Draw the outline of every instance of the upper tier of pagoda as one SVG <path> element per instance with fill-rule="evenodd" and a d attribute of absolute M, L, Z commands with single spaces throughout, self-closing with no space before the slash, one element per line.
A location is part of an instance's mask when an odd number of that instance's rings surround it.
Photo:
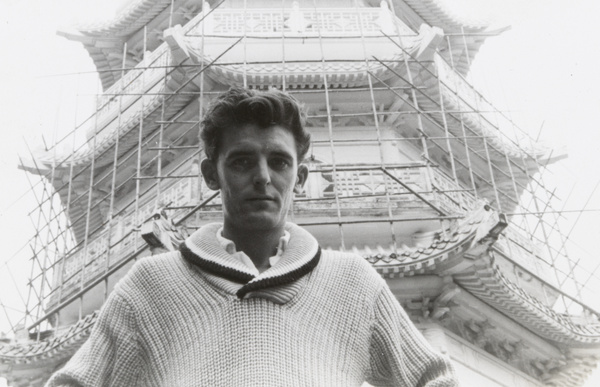
<path fill-rule="evenodd" d="M 490 159 L 502 172 L 495 177 L 499 186 L 512 186 L 512 179 L 517 179 L 522 189 L 537 171 L 540 164 L 553 162 L 565 156 L 534 144 L 527 146 L 507 139 L 482 111 L 493 112 L 493 107 L 455 71 L 455 57 L 446 58 L 447 40 L 443 29 L 422 24 L 416 32 L 384 6 L 361 8 L 300 8 L 297 2 L 293 8 L 281 11 L 268 8 L 237 9 L 220 7 L 212 10 L 206 2 L 203 10 L 185 24 L 165 29 L 162 35 L 163 42 L 99 97 L 93 127 L 88 128 L 88 142 L 69 155 L 57 155 L 53 150 L 36 154 L 32 160 L 23 160 L 22 168 L 43 176 L 51 171 L 58 178 L 72 167 L 77 171 L 88 166 L 93 161 L 96 168 L 112 164 L 114 154 L 108 151 L 119 137 L 119 157 L 125 154 L 138 142 L 138 133 L 132 129 L 144 120 L 142 137 L 156 129 L 158 121 L 170 120 L 198 95 L 199 91 L 223 90 L 230 86 L 283 87 L 290 89 L 363 88 L 375 81 L 380 87 L 406 87 L 412 78 L 412 86 L 427 90 L 428 95 L 418 92 L 416 101 L 392 89 L 382 97 L 383 106 L 392 114 L 382 124 L 390 126 L 416 127 L 406 112 L 423 111 L 433 118 L 422 128 L 427 135 L 438 136 L 445 125 L 449 132 L 460 138 L 465 127 L 474 137 L 469 143 L 474 160 L 486 145 L 481 140 L 486 138 L 490 148 Z M 136 21 L 147 23 L 149 18 L 142 12 L 156 13 L 159 2 L 134 2 L 117 21 L 85 30 L 85 35 L 105 39 L 115 39 L 125 34 Z M 513 207 L 521 193 L 515 192 L 499 198 L 505 210 Z M 477 172 L 490 182 L 492 178 L 486 165 L 482 165 Z M 449 111 L 461 111 L 460 116 L 450 112 L 446 123 L 439 112 L 445 108 Z M 309 100 L 304 101 L 314 111 L 324 109 Z M 507 158 L 521 166 L 508 171 Z M 455 23 L 449 19 L 441 24 L 448 28 L 457 28 Z M 60 179 L 55 179 L 56 190 L 62 194 Z M 160 12 L 149 24 L 163 20 Z M 438 155 L 432 161 L 439 163 L 442 156 Z"/>
<path fill-rule="evenodd" d="M 200 13 L 206 13 L 208 9 L 233 10 L 229 1 L 159 0 L 133 0 L 114 19 L 103 22 L 90 23 L 59 31 L 59 34 L 72 40 L 82 42 L 97 67 L 104 90 L 114 84 L 120 77 L 123 66 L 130 68 L 141 62 L 145 51 L 152 51 L 161 44 L 163 31 L 176 24 L 184 24 Z M 442 0 L 409 1 L 393 0 L 394 7 L 390 11 L 412 31 L 418 31 L 422 24 L 437 27 L 448 33 L 442 52 L 448 61 L 452 58 L 453 65 L 460 74 L 466 75 L 473 59 L 488 36 L 496 34 L 502 31 L 491 27 L 489 22 L 477 20 L 451 12 Z M 251 11 L 255 8 L 269 8 L 271 12 L 287 20 L 280 2 L 274 5 L 267 1 L 247 2 L 247 10 Z M 303 10 L 308 12 L 317 10 L 315 1 L 294 1 Z M 368 0 L 365 5 L 378 9 L 388 9 L 387 2 L 374 0 Z M 330 2 L 340 10 L 355 8 L 347 2 Z M 281 23 L 279 31 L 285 31 L 285 23 Z"/>
<path fill-rule="evenodd" d="M 35 154 L 22 162 L 21 168 L 40 175 L 53 176 L 55 188 L 66 203 L 68 192 L 62 179 L 73 169 L 75 187 L 89 185 L 88 177 L 77 173 L 93 164 L 96 169 L 110 166 L 115 156 L 110 150 L 119 142 L 117 157 L 122 157 L 163 122 L 173 119 L 203 91 L 204 96 L 231 86 L 278 87 L 298 90 L 331 88 L 336 89 L 366 88 L 373 82 L 380 88 L 390 88 L 375 93 L 379 103 L 389 114 L 380 124 L 393 128 L 403 137 L 453 135 L 459 138 L 469 135 L 469 146 L 454 156 L 457 160 L 472 157 L 474 171 L 481 181 L 473 185 L 497 184 L 496 190 L 508 192 L 494 197 L 492 190 L 481 194 L 506 212 L 514 207 L 525 187 L 542 165 L 556 161 L 565 155 L 531 143 L 521 143 L 504 135 L 495 123 L 493 106 L 463 78 L 473 57 L 489 33 L 493 33 L 486 22 L 470 20 L 449 11 L 442 0 L 412 1 L 395 1 L 393 9 L 389 9 L 386 2 L 366 1 L 362 7 L 346 2 L 327 2 L 335 7 L 315 8 L 313 1 L 292 2 L 289 8 L 267 8 L 267 1 L 251 2 L 241 9 L 228 1 L 219 2 L 140 0 L 130 2 L 115 19 L 102 23 L 77 27 L 77 31 L 63 34 L 81 41 L 94 58 L 106 89 L 97 101 L 97 110 L 87 130 L 88 141 L 70 154 L 59 154 L 52 150 Z M 418 133 L 410 133 L 408 128 L 418 127 L 417 115 L 411 113 L 424 113 L 428 119 Z M 434 148 L 429 162 L 441 164 L 449 158 Z M 309 97 L 304 103 L 314 112 L 325 108 Z M 340 113 L 358 113 L 353 106 L 339 104 Z M 394 87 L 401 89 L 411 87 L 418 91 L 412 99 L 408 92 L 399 93 Z M 467 181 L 465 168 L 457 178 Z M 142 134 L 132 129 L 143 123 Z M 492 167 L 480 157 L 484 152 Z M 128 70 L 122 78 L 123 67 Z"/>

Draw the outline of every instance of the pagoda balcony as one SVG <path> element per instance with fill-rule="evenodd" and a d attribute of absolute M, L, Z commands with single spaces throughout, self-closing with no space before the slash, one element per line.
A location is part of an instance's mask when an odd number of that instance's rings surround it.
<path fill-rule="evenodd" d="M 417 243 L 413 236 L 420 230 L 439 231 L 441 219 L 458 219 L 469 214 L 479 203 L 469 191 L 458 185 L 439 169 L 413 163 L 414 164 L 380 166 L 343 164 L 339 165 L 308 164 L 311 171 L 303 193 L 296 197 L 293 210 L 293 221 L 304 226 L 350 224 L 354 223 L 371 224 L 381 224 L 381 228 L 390 223 L 401 222 L 402 227 L 397 229 L 396 237 L 404 247 Z M 46 297 L 46 310 L 50 309 L 70 298 L 91 283 L 97 280 L 148 245 L 140 233 L 141 225 L 153 218 L 157 212 L 155 197 L 158 193 L 150 189 L 137 203 L 127 195 L 117 199 L 119 210 L 111 221 L 54 263 L 54 288 Z M 182 178 L 166 180 L 160 195 L 169 219 L 176 221 L 182 218 L 204 200 L 214 194 L 203 185 L 200 191 L 196 165 L 187 164 L 172 172 Z M 532 262 L 539 260 L 538 253 L 531 242 L 513 231 L 507 231 L 511 236 L 502 239 L 502 251 L 519 252 L 519 262 Z M 205 223 L 222 220 L 220 197 L 217 196 L 182 224 L 190 232 Z M 352 239 L 352 245 L 378 248 L 366 234 Z M 539 276 L 543 270 L 539 268 L 532 273 Z"/>
<path fill-rule="evenodd" d="M 281 48 L 281 38 L 290 38 L 286 56 L 288 63 L 283 64 L 290 77 L 288 85 L 294 84 L 291 78 L 303 77 L 294 74 L 294 68 L 301 66 L 298 71 L 309 72 L 307 59 L 315 61 L 319 74 L 323 70 L 320 58 L 312 58 L 319 52 L 318 45 L 325 44 L 325 60 L 337 60 L 341 58 L 328 58 L 332 47 L 341 45 L 335 37 L 344 36 L 350 48 L 360 43 L 362 38 L 370 38 L 367 55 L 388 52 L 393 45 L 383 33 L 413 37 L 414 49 L 418 49 L 419 40 L 416 33 L 399 21 L 394 25 L 391 13 L 370 7 L 366 8 L 319 8 L 315 10 L 303 10 L 298 15 L 289 9 L 282 11 L 256 8 L 245 10 L 220 8 L 213 10 L 207 17 L 201 14 L 177 31 L 181 31 L 191 51 L 201 50 L 202 59 L 209 60 L 221 56 L 230 44 L 240 37 L 255 38 L 261 47 L 259 60 L 262 76 L 256 75 L 265 82 L 259 86 L 279 84 L 282 80 L 272 82 L 270 73 L 279 73 L 276 62 L 281 62 L 280 52 L 264 49 L 263 44 L 270 44 Z M 152 52 L 146 54 L 143 60 L 127 72 L 98 98 L 95 124 L 88 129 L 88 138 L 95 136 L 98 145 L 114 137 L 118 128 L 129 125 L 142 110 L 151 111 L 173 81 L 171 77 L 175 49 L 164 43 Z M 244 72 L 252 76 L 253 59 L 252 48 L 248 49 L 247 58 L 243 59 L 242 45 L 238 45 L 222 57 L 212 66 L 219 75 L 208 73 L 213 78 L 225 77 L 222 81 L 238 82 L 240 75 Z M 345 68 L 355 75 L 346 75 L 338 80 L 340 84 L 365 83 L 365 63 L 356 63 L 365 60 L 362 51 L 353 48 L 343 51 L 347 57 Z M 339 69 L 335 66 L 326 71 L 335 77 Z M 247 71 L 238 70 L 240 66 L 251 67 Z M 318 83 L 318 75 L 313 75 L 311 80 Z M 300 87 L 304 79 L 295 80 Z M 192 96 L 181 95 L 184 100 Z M 174 32 L 166 32 L 167 37 Z M 247 43 L 252 46 L 252 40 Z"/>
<path fill-rule="evenodd" d="M 283 11 L 270 8 L 261 9 L 257 8 L 247 10 L 219 8 L 214 10 L 206 17 L 202 14 L 196 18 L 202 22 L 190 22 L 183 28 L 186 38 L 201 41 L 203 36 L 209 46 L 220 46 L 219 42 L 229 42 L 230 38 L 238 38 L 242 36 L 268 38 L 300 38 L 323 38 L 340 36 L 360 38 L 365 37 L 378 37 L 385 41 L 389 40 L 382 35 L 382 31 L 394 35 L 398 27 L 401 35 L 414 36 L 417 34 L 398 20 L 397 27 L 392 22 L 391 13 L 382 12 L 380 8 L 319 8 L 315 10 L 305 10 L 296 16 L 290 8 Z M 119 111 L 124 111 L 132 107 L 135 101 L 141 100 L 140 96 L 144 93 L 151 96 L 155 93 L 159 93 L 161 87 L 160 82 L 169 72 L 170 53 L 167 44 L 163 44 L 155 50 L 147 54 L 143 61 L 129 71 L 117 82 L 105 91 L 97 100 L 96 124 L 89 131 L 88 136 L 93 136 L 97 128 L 101 128 L 102 138 L 114 135 L 115 129 L 102 129 L 113 121 L 117 116 Z M 141 103 L 137 103 L 132 110 L 139 110 Z M 126 121 L 128 117 L 122 117 L 120 121 Z"/>
<path fill-rule="evenodd" d="M 169 51 L 166 45 L 162 45 L 154 51 L 148 54 L 143 61 L 123 75 L 120 80 L 98 96 L 96 103 L 95 124 L 88 129 L 87 136 L 89 140 L 94 137 L 97 146 L 105 142 L 111 142 L 120 128 L 127 127 L 128 123 L 134 121 L 142 112 L 155 108 L 160 95 L 164 90 L 166 78 L 170 75 L 167 69 L 169 65 Z"/>
<path fill-rule="evenodd" d="M 340 215 L 345 219 L 367 218 L 377 221 L 391 217 L 403 218 L 425 213 L 436 225 L 439 214 L 464 214 L 476 204 L 472 195 L 439 170 L 418 164 L 402 165 L 389 165 L 384 168 L 370 165 L 338 165 L 335 169 L 330 165 L 319 164 L 310 166 L 311 172 L 303 193 L 297 196 L 294 206 L 294 220 L 301 224 L 337 214 L 339 205 Z M 61 259 L 57 259 L 54 265 L 54 290 L 51 294 L 51 305 L 57 303 L 60 294 L 60 299 L 66 298 L 146 244 L 140 235 L 140 225 L 152 218 L 157 210 L 154 198 L 157 193 L 151 190 L 138 201 L 136 214 L 136 202 L 127 195 L 117 199 L 117 211 L 111 222 L 105 222 L 104 226 L 75 247 Z M 193 166 L 187 165 L 172 173 L 182 176 L 160 191 L 161 202 L 167 204 L 168 218 L 175 220 L 181 218 L 205 198 L 214 193 L 202 184 L 202 195 L 199 195 L 198 176 L 192 173 Z M 184 225 L 194 228 L 200 223 L 221 220 L 221 199 L 218 196 L 198 212 L 197 219 L 188 220 Z"/>
<path fill-rule="evenodd" d="M 56 168 L 67 168 L 70 163 L 76 168 L 88 165 L 93 157 L 97 166 L 106 165 L 113 161 L 110 152 L 103 152 L 114 144 L 116 136 L 120 136 L 121 149 L 125 149 L 138 141 L 134 129 L 144 117 L 144 135 L 156 129 L 156 121 L 169 119 L 199 94 L 199 78 L 196 73 L 206 65 L 204 93 L 227 86 L 247 84 L 252 87 L 283 86 L 294 88 L 324 88 L 325 78 L 330 87 L 343 88 L 366 87 L 369 74 L 389 83 L 400 74 L 406 76 L 407 64 L 420 60 L 435 66 L 444 87 L 440 88 L 449 110 L 465 109 L 464 115 L 474 127 L 485 125 L 481 130 L 492 142 L 500 144 L 512 155 L 522 156 L 506 139 L 497 139 L 500 135 L 485 112 L 496 111 L 435 51 L 443 36 L 443 31 L 425 26 L 418 32 L 413 31 L 388 10 L 377 7 L 349 7 L 344 8 L 289 9 L 253 8 L 244 10 L 220 8 L 199 15 L 182 27 L 177 26 L 165 31 L 165 42 L 151 52 L 146 53 L 142 62 L 130 69 L 113 85 L 98 97 L 95 116 L 87 128 L 88 143 Z M 49 153 L 36 155 L 35 168 L 27 163 L 21 167 L 34 173 L 43 173 L 53 165 L 54 155 Z M 427 88 L 438 88 L 437 78 L 415 80 L 417 87 L 423 82 Z M 156 112 L 166 98 L 164 117 Z M 426 101 L 419 101 L 420 108 L 427 111 Z M 440 111 L 439 107 L 431 106 L 431 111 Z"/>
<path fill-rule="evenodd" d="M 246 35 L 270 37 L 282 37 L 292 36 L 319 37 L 347 35 L 364 36 L 382 36 L 381 32 L 396 33 L 398 28 L 401 35 L 415 35 L 415 32 L 394 16 L 387 8 L 375 7 L 352 7 L 320 8 L 286 8 L 282 9 L 272 8 L 249 8 L 245 9 L 223 8 L 215 9 L 211 12 L 205 10 L 197 19 L 197 23 L 192 22 L 192 28 L 188 29 L 190 35 L 242 36 Z"/>

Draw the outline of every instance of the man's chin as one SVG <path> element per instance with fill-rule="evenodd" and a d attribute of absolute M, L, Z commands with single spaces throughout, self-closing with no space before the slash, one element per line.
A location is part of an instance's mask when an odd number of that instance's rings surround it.
<path fill-rule="evenodd" d="M 246 229 L 257 231 L 266 231 L 285 226 L 285 218 L 283 219 L 273 214 L 265 213 L 249 213 L 244 216 L 238 223 L 239 227 L 248 228 Z"/>

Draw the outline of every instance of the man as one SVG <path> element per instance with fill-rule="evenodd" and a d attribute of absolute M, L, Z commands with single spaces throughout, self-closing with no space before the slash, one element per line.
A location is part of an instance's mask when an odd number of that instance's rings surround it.
<path fill-rule="evenodd" d="M 457 385 L 451 366 L 446 358 L 434 352 L 409 320 L 382 278 L 360 257 L 339 252 L 321 251 L 314 237 L 303 229 L 285 221 L 295 192 L 302 190 L 308 174 L 307 167 L 300 163 L 309 148 L 310 136 L 303 126 L 302 114 L 297 102 L 290 95 L 274 90 L 264 92 L 233 88 L 216 99 L 204 117 L 202 136 L 207 157 L 201 166 L 206 185 L 221 192 L 224 222 L 202 227 L 184 242 L 179 251 L 146 258 L 137 263 L 115 288 L 105 305 L 89 339 L 62 370 L 53 376 L 48 385 L 117 386 L 360 386 L 365 380 L 375 385 L 447 387 Z"/>

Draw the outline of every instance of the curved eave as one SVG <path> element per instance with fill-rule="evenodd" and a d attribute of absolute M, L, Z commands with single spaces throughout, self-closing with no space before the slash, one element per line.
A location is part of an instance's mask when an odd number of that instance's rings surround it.
<path fill-rule="evenodd" d="M 480 30 L 489 27 L 489 21 L 474 18 L 463 14 L 459 14 L 455 12 L 446 5 L 444 1 L 436 0 L 403 0 L 401 1 L 393 1 L 396 3 L 405 3 L 428 24 L 439 27 L 447 31 L 460 31 L 462 28 L 472 30 Z"/>
<path fill-rule="evenodd" d="M 141 44 L 137 44 L 137 49 L 134 43 L 128 40 L 138 31 L 150 23 L 170 6 L 171 0 L 138 0 L 133 2 L 126 8 L 118 12 L 114 19 L 103 22 L 78 25 L 57 31 L 57 34 L 73 41 L 81 42 L 93 61 L 99 75 L 103 89 L 105 90 L 112 86 L 121 76 L 123 65 L 123 48 L 126 41 L 130 42 L 128 52 L 135 52 L 141 57 Z M 133 68 L 140 59 L 135 60 L 128 56 L 125 63 L 125 68 Z"/>
<path fill-rule="evenodd" d="M 145 86 L 144 91 L 134 93 L 126 88 L 123 92 L 123 103 L 112 104 L 108 103 L 102 108 L 108 111 L 98 110 L 96 114 L 103 114 L 98 120 L 104 123 L 98 128 L 98 135 L 93 141 L 93 132 L 89 135 L 88 146 L 81 147 L 75 153 L 68 155 L 57 155 L 51 150 L 38 152 L 31 160 L 22 160 L 19 168 L 38 175 L 49 176 L 54 164 L 54 174 L 69 168 L 72 164 L 75 169 L 89 165 L 93 157 L 96 167 L 101 167 L 107 165 L 113 161 L 115 155 L 106 151 L 113 146 L 119 137 L 119 152 L 125 152 L 138 142 L 139 133 L 133 129 L 139 126 L 140 118 L 145 118 L 143 137 L 155 130 L 158 126 L 156 122 L 163 113 L 158 109 L 162 104 L 165 95 L 165 106 L 164 119 L 168 119 L 178 112 L 194 98 L 194 94 L 197 90 L 197 86 L 187 78 L 183 69 L 175 67 L 166 77 L 163 75 L 153 83 Z M 111 93 L 120 94 L 120 90 L 109 90 L 109 103 Z M 164 69 L 160 66 L 155 69 L 158 73 L 164 74 Z M 150 93 L 142 99 L 143 92 Z"/>
<path fill-rule="evenodd" d="M 490 209 L 487 205 L 480 203 L 477 208 L 473 210 L 464 218 L 457 222 L 449 229 L 444 230 L 440 229 L 428 244 L 415 247 L 403 246 L 395 252 L 382 250 L 375 252 L 355 249 L 355 253 L 361 255 L 381 274 L 385 277 L 392 278 L 396 276 L 410 276 L 422 274 L 437 274 L 451 270 L 456 265 L 460 265 L 464 254 L 486 239 L 489 232 L 498 222 L 498 214 Z"/>
<path fill-rule="evenodd" d="M 437 274 L 452 273 L 455 280 L 462 288 L 540 336 L 558 343 L 576 347 L 587 346 L 595 348 L 600 347 L 600 326 L 574 324 L 569 315 L 560 315 L 505 277 L 499 269 L 493 266 L 493 261 L 478 260 L 478 264 L 465 267 L 464 262 L 469 259 L 477 259 L 485 255 L 490 245 L 495 239 L 488 234 L 496 224 L 497 216 L 494 212 L 481 208 L 474 211 L 458 223 L 450 230 L 440 230 L 439 235 L 448 235 L 434 240 L 427 246 L 416 248 L 405 248 L 393 253 L 382 250 L 374 254 L 363 251 L 356 251 L 367 259 L 379 273 L 386 277 L 405 276 L 433 273 Z"/>
<path fill-rule="evenodd" d="M 122 102 L 114 103 L 111 93 L 119 94 L 119 90 L 109 90 L 107 101 L 98 112 L 98 136 L 92 132 L 86 145 L 80 148 L 72 154 L 56 154 L 54 150 L 39 151 L 30 158 L 21 160 L 19 168 L 52 181 L 53 186 L 65 205 L 69 194 L 69 187 L 76 192 L 78 186 L 89 187 L 89 171 L 79 175 L 78 172 L 88 167 L 94 161 L 94 170 L 98 171 L 114 162 L 114 145 L 119 138 L 118 157 L 122 157 L 136 147 L 140 137 L 145 138 L 159 127 L 158 121 L 170 119 L 184 108 L 196 95 L 198 89 L 195 83 L 186 74 L 183 68 L 175 66 L 173 70 L 165 75 L 163 62 L 170 60 L 170 53 L 165 44 L 156 54 L 153 59 L 158 65 L 153 74 L 147 74 L 146 78 L 155 79 L 150 84 L 141 86 L 144 91 L 124 89 Z M 75 206 L 70 209 L 69 215 L 73 223 L 77 241 L 82 240 L 84 232 L 83 222 L 76 223 L 88 209 Z M 90 226 L 100 226 L 104 219 L 98 206 L 94 206 L 90 216 Z M 70 184 L 65 183 L 64 177 L 69 175 L 71 166 L 77 178 Z M 133 78 L 127 85 L 134 87 L 140 87 Z M 139 133 L 140 122 L 143 118 L 143 133 Z M 205 90 L 210 90 L 210 84 L 205 82 Z M 97 192 L 99 197 L 103 196 L 102 192 Z M 164 102 L 164 113 L 161 107 Z M 142 98 L 143 93 L 149 94 Z M 83 187 L 82 192 L 87 190 Z"/>
<path fill-rule="evenodd" d="M 192 63 L 208 66 L 205 72 L 215 82 L 230 86 L 247 85 L 253 87 L 285 86 L 292 88 L 324 88 L 326 83 L 329 87 L 344 88 L 365 86 L 369 84 L 369 77 L 384 80 L 390 79 L 398 73 L 404 73 L 404 60 L 417 57 L 432 50 L 432 46 L 437 46 L 441 38 L 441 30 L 424 26 L 417 36 L 406 38 L 404 51 L 399 48 L 385 37 L 380 38 L 372 52 L 359 55 L 346 53 L 339 57 L 333 57 L 323 61 L 321 51 L 334 51 L 339 42 L 308 36 L 301 41 L 304 48 L 312 44 L 316 48 L 310 52 L 314 54 L 297 60 L 271 61 L 263 59 L 262 53 L 247 52 L 236 46 L 239 40 L 230 39 L 233 43 L 228 47 L 224 46 L 220 49 L 211 49 L 215 44 L 211 38 L 186 37 L 183 28 L 177 26 L 165 31 L 165 39 L 174 53 L 179 53 L 181 61 L 189 58 Z M 274 40 L 273 49 L 277 50 L 281 48 L 280 40 Z M 239 56 L 245 63 L 235 60 L 230 63 L 225 62 Z M 228 59 L 218 60 L 227 53 Z M 268 50 L 265 42 L 261 48 Z M 385 66 L 380 62 L 389 63 Z M 300 34 L 295 39 L 302 38 Z"/>
<path fill-rule="evenodd" d="M 541 166 L 555 162 L 566 157 L 565 148 L 551 149 L 524 138 L 520 143 L 502 135 L 501 130 L 496 126 L 495 108 L 458 74 L 438 52 L 426 68 L 414 66 L 415 83 L 424 86 L 428 91 L 417 93 L 418 108 L 425 112 L 433 112 L 427 114 L 435 124 L 431 123 L 424 129 L 432 136 L 437 136 L 447 128 L 448 132 L 459 139 L 464 137 L 463 129 L 469 137 L 467 141 L 470 151 L 476 153 L 472 160 L 478 160 L 479 155 L 486 155 L 495 166 L 504 172 L 494 174 L 494 182 L 505 191 L 500 199 L 503 211 L 508 212 L 518 201 L 524 187 L 529 183 Z M 405 100 L 412 110 L 416 109 L 412 101 Z M 490 182 L 491 178 L 483 168 L 481 172 Z M 516 193 L 513 179 L 519 182 Z M 495 201 L 491 191 L 488 200 Z M 442 116 L 441 110 L 448 112 Z M 511 168 L 507 167 L 510 160 Z"/>
<path fill-rule="evenodd" d="M 171 5 L 172 0 L 134 0 L 125 8 L 119 11 L 113 19 L 101 22 L 82 24 L 74 27 L 83 34 L 90 36 L 115 37 L 126 37 L 138 30 L 151 21 L 165 9 Z"/>
<path fill-rule="evenodd" d="M 500 27 L 492 25 L 490 21 L 472 18 L 467 15 L 455 12 L 442 1 L 438 0 L 395 0 L 394 4 L 397 16 L 404 19 L 415 28 L 423 22 L 431 26 L 439 27 L 448 35 L 446 39 L 445 60 L 452 61 L 456 71 L 463 75 L 467 74 L 473 60 L 488 37 L 498 35 L 510 27 Z"/>
<path fill-rule="evenodd" d="M 347 88 L 364 86 L 368 84 L 369 72 L 372 76 L 384 81 L 394 76 L 388 69 L 396 70 L 400 73 L 405 73 L 401 70 L 403 59 L 403 55 L 381 59 L 382 62 L 394 63 L 394 65 L 386 67 L 378 63 L 367 65 L 363 63 L 329 63 L 309 62 L 298 64 L 242 65 L 224 65 L 214 64 L 206 70 L 206 75 L 215 81 L 228 86 L 241 86 L 245 84 L 253 88 L 281 87 L 285 84 L 287 88 L 311 88 L 324 89 L 326 84 L 330 88 Z M 197 61 L 205 64 L 212 63 L 212 57 L 196 57 Z M 417 48 L 411 47 L 406 51 L 414 53 Z"/>
<path fill-rule="evenodd" d="M 462 30 L 457 36 L 448 31 L 444 31 L 449 34 L 446 39 L 446 46 L 442 53 L 447 62 L 452 63 L 455 70 L 463 76 L 467 75 L 474 60 L 484 43 L 490 37 L 500 35 L 511 27 L 505 27 L 501 28 L 491 28 L 472 31 L 464 31 L 464 35 Z"/>
<path fill-rule="evenodd" d="M 70 40 L 82 43 L 96 67 L 103 89 L 106 90 L 116 82 L 121 77 L 123 65 L 123 61 L 122 57 L 124 40 L 117 37 L 100 37 L 90 36 L 77 31 L 67 30 L 59 30 L 56 34 Z M 126 67 L 132 67 L 136 64 L 130 62 L 126 63 Z"/>
<path fill-rule="evenodd" d="M 117 137 L 111 135 L 104 137 L 96 143 L 94 147 L 84 147 L 73 154 L 68 156 L 62 155 L 56 156 L 52 150 L 40 152 L 34 155 L 35 159 L 23 159 L 18 166 L 18 168 L 36 175 L 44 176 L 49 179 L 53 173 L 55 177 L 63 171 L 68 170 L 72 164 L 75 169 L 87 166 L 94 157 L 97 168 L 109 164 L 114 157 L 107 152 L 114 144 Z M 130 148 L 130 145 L 136 143 L 131 129 L 138 125 L 140 116 L 145 113 L 146 118 L 150 117 L 150 113 L 156 114 L 156 110 L 160 103 L 159 99 L 155 98 L 154 100 L 145 105 L 145 109 L 136 112 L 127 120 L 121 123 L 120 138 L 122 139 L 120 147 L 123 151 Z M 144 127 L 145 134 L 149 133 L 156 127 Z M 58 180 L 56 184 L 62 184 Z M 52 171 L 54 164 L 54 172 Z"/>
<path fill-rule="evenodd" d="M 497 159 L 492 161 L 506 164 L 505 155 L 521 164 L 523 160 L 531 161 L 535 164 L 547 161 L 550 162 L 555 162 L 565 157 L 564 148 L 553 150 L 539 144 L 529 144 L 525 143 L 519 144 L 500 135 L 500 130 L 491 122 L 487 120 L 484 114 L 476 112 L 480 110 L 487 110 L 487 106 L 479 106 L 471 105 L 462 100 L 457 100 L 457 94 L 449 88 L 443 87 L 441 91 L 444 104 L 444 109 L 448 111 L 458 111 L 473 112 L 475 113 L 461 113 L 462 121 L 478 135 L 485 139 L 498 154 Z M 449 124 L 449 131 L 458 137 L 462 137 L 462 129 L 457 125 L 453 125 Z M 484 145 L 482 139 L 469 139 L 469 145 L 474 147 L 483 149 Z M 428 99 L 422 98 L 423 105 L 431 105 L 431 111 L 440 106 L 434 104 Z M 439 97 L 440 89 L 437 87 L 433 87 L 428 90 L 435 92 L 435 96 Z M 533 165 L 530 167 L 537 170 L 538 166 Z"/>
<path fill-rule="evenodd" d="M 468 102 L 461 98 L 461 94 L 452 90 L 452 85 L 448 84 L 440 89 L 436 81 L 429 81 L 432 86 L 429 90 L 434 92 L 437 98 L 441 92 L 445 111 L 470 111 L 475 112 L 462 114 L 454 121 L 448 122 L 448 129 L 454 136 L 462 137 L 462 129 L 459 124 L 460 120 L 482 139 L 477 138 L 469 139 L 469 147 L 482 150 L 486 147 L 483 142 L 483 138 L 491 149 L 490 158 L 496 165 L 506 166 L 506 156 L 517 165 L 524 167 L 526 171 L 516 168 L 512 170 L 514 177 L 528 182 L 542 166 L 554 163 L 567 157 L 566 151 L 564 147 L 552 149 L 539 143 L 535 143 L 526 139 L 519 143 L 500 135 L 500 129 L 492 122 L 487 119 L 485 114 L 477 111 L 493 111 L 494 107 L 488 102 L 482 99 L 480 104 Z M 431 99 L 421 98 L 423 106 L 430 105 L 431 110 L 439 109 L 439 105 L 432 103 Z"/>
<path fill-rule="evenodd" d="M 84 317 L 61 334 L 44 341 L 14 344 L 0 344 L 0 374 L 7 378 L 9 385 L 16 387 L 35 385 L 42 385 L 56 368 L 63 362 L 69 359 L 81 346 L 87 339 L 98 316 L 98 311 Z M 31 383 L 38 380 L 38 383 Z"/>
<path fill-rule="evenodd" d="M 427 88 L 427 96 L 422 93 L 417 94 L 419 106 L 423 111 L 441 111 L 440 94 L 443 101 L 445 111 L 454 112 L 458 111 L 465 112 L 460 114 L 452 113 L 446 113 L 455 119 L 447 121 L 448 129 L 456 137 L 462 137 L 461 120 L 477 135 L 485 138 L 488 143 L 497 151 L 500 157 L 496 162 L 505 163 L 504 157 L 505 153 L 509 158 L 520 161 L 529 160 L 549 159 L 553 162 L 564 157 L 563 150 L 552 151 L 545 147 L 538 144 L 519 144 L 500 135 L 500 131 L 489 119 L 484 113 L 494 111 L 494 107 L 485 99 L 476 100 L 469 95 L 476 95 L 476 91 L 458 74 L 453 74 L 454 71 L 440 55 L 436 54 L 434 58 L 435 66 L 431 65 L 429 71 L 421 72 L 421 81 Z M 468 139 L 471 147 L 484 149 L 483 139 Z M 431 114 L 441 126 L 443 121 L 439 113 Z M 433 75 L 438 74 L 439 78 Z"/>
<path fill-rule="evenodd" d="M 54 176 L 52 183 L 54 188 L 59 194 L 63 203 L 66 203 L 69 192 L 69 187 L 84 186 L 89 185 L 89 172 L 81 175 L 69 185 L 65 183 L 61 176 L 66 174 L 68 177 L 71 161 L 75 171 L 85 168 L 95 157 L 95 165 L 100 168 L 113 162 L 115 153 L 110 149 L 114 144 L 115 137 L 107 137 L 93 150 L 89 148 L 75 155 L 74 158 L 66 157 L 63 163 L 52 172 L 52 152 L 46 152 L 38 157 L 33 164 L 31 160 L 25 160 L 19 165 L 20 169 L 42 176 L 49 180 Z M 123 123 L 122 135 L 119 139 L 119 158 L 137 145 L 139 137 L 138 130 L 132 130 L 139 126 L 141 111 L 133 115 L 129 121 Z M 77 241 L 82 241 L 85 233 L 84 222 L 73 222 L 78 219 L 85 219 L 85 213 L 89 211 L 85 207 L 71 206 L 69 213 Z M 160 102 L 159 101 L 149 106 L 146 112 L 143 137 L 153 132 L 159 125 L 154 123 L 161 118 Z M 90 222 L 89 228 L 93 230 L 100 226 L 104 220 L 102 212 L 98 206 L 94 206 L 89 210 Z M 190 101 L 180 98 L 166 108 L 164 118 L 169 119 L 186 105 Z"/>
<path fill-rule="evenodd" d="M 575 324 L 568 315 L 559 314 L 529 294 L 520 287 L 505 277 L 498 269 L 489 264 L 478 268 L 476 270 L 458 274 L 454 276 L 457 283 L 480 299 L 511 317 L 539 335 L 556 342 L 573 346 L 592 346 L 597 349 L 600 344 L 600 326 Z"/>

